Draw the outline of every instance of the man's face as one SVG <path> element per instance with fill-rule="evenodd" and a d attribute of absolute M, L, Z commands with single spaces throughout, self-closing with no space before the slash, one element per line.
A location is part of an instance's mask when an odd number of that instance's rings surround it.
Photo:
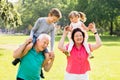
<path fill-rule="evenodd" d="M 38 39 L 38 48 L 41 52 L 42 51 L 47 48 L 49 43 L 49 39 L 45 38 L 41 38 L 43 39 Z"/>

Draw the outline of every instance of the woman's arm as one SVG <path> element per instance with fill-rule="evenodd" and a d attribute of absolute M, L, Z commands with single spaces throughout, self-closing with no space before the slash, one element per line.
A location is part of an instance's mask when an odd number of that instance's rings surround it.
<path fill-rule="evenodd" d="M 28 39 L 20 46 L 15 50 L 14 49 L 13 56 L 15 58 L 19 58 L 24 57 L 22 56 L 27 53 L 23 53 L 24 50 L 27 45 L 31 42 L 32 42 L 32 39 L 30 38 Z"/>
<path fill-rule="evenodd" d="M 64 42 L 66 37 L 68 33 L 67 29 L 66 28 L 68 27 L 65 27 L 63 33 L 63 34 L 58 44 L 58 50 L 59 48 L 62 52 L 66 52 L 66 47 L 65 49 Z"/>
<path fill-rule="evenodd" d="M 99 37 L 96 27 L 95 29 L 95 24 L 94 23 L 90 23 L 89 25 L 89 29 L 93 32 L 95 37 L 96 43 L 91 45 L 91 50 L 94 50 L 98 48 L 102 45 L 102 42 L 100 36 Z"/>

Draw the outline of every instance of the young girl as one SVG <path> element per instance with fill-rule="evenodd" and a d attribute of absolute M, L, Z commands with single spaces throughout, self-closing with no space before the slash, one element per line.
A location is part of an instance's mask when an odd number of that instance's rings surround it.
<path fill-rule="evenodd" d="M 86 27 L 83 22 L 87 21 L 86 20 L 86 15 L 82 12 L 72 11 L 68 14 L 70 15 L 68 16 L 70 20 L 71 21 L 70 26 L 68 29 L 70 32 L 68 34 L 68 38 L 70 42 L 69 46 L 68 47 L 68 53 L 71 53 L 69 52 L 71 51 L 74 44 L 74 43 L 71 38 L 71 32 L 72 30 L 76 28 L 80 28 L 81 30 L 85 32 L 85 36 L 86 36 L 84 40 L 83 44 L 86 50 L 89 55 L 90 58 L 94 58 L 93 57 L 89 48 L 89 45 L 87 44 L 88 34 L 87 36 L 87 31 L 89 31 L 89 27 Z M 69 55 L 71 54 L 67 54 Z"/>

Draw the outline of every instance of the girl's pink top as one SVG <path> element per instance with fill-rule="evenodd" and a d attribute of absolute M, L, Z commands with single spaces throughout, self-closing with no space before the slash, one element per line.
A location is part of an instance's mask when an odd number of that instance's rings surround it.
<path fill-rule="evenodd" d="M 68 73 L 79 74 L 83 74 L 90 70 L 90 65 L 88 59 L 88 52 L 87 54 L 86 50 L 82 44 L 79 48 L 79 49 L 74 45 L 70 53 L 70 56 L 67 57 L 67 65 L 66 70 Z M 68 45 L 70 44 L 66 45 L 66 49 L 68 49 Z"/>

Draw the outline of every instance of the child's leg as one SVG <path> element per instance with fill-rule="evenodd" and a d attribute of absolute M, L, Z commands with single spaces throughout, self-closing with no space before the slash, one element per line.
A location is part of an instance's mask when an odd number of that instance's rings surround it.
<path fill-rule="evenodd" d="M 68 35 L 67 36 L 70 43 L 71 40 L 71 32 L 68 32 Z"/>
<path fill-rule="evenodd" d="M 91 53 L 88 43 L 87 44 L 88 39 L 88 35 L 86 31 L 85 32 L 85 38 L 83 44 L 86 50 L 89 55 L 90 58 L 94 58 L 94 57 Z"/>
<path fill-rule="evenodd" d="M 84 41 L 83 44 L 88 54 L 89 53 L 91 52 L 88 44 L 86 44 L 88 43 Z"/>
<path fill-rule="evenodd" d="M 71 51 L 74 44 L 74 41 L 73 43 L 72 38 L 69 43 L 68 50 L 69 53 Z"/>
<path fill-rule="evenodd" d="M 33 34 L 33 38 L 32 42 L 27 45 L 24 50 L 23 53 L 26 55 L 29 50 L 35 45 L 37 37 L 34 35 Z"/>
<path fill-rule="evenodd" d="M 33 47 L 33 43 L 32 42 L 28 44 L 25 48 L 23 52 L 25 54 L 22 56 L 26 55 L 29 50 Z"/>
<path fill-rule="evenodd" d="M 94 58 L 92 54 L 91 53 L 89 46 L 87 43 L 87 42 L 84 41 L 83 44 L 86 50 L 89 55 L 90 58 Z"/>
<path fill-rule="evenodd" d="M 27 54 L 28 51 L 32 48 L 33 44 L 34 43 L 31 43 L 27 45 L 24 50 L 23 53 L 25 53 L 23 56 Z M 15 58 L 13 62 L 12 60 L 12 64 L 16 66 L 18 62 L 19 63 L 20 62 L 20 58 L 16 58 L 16 60 Z"/>

